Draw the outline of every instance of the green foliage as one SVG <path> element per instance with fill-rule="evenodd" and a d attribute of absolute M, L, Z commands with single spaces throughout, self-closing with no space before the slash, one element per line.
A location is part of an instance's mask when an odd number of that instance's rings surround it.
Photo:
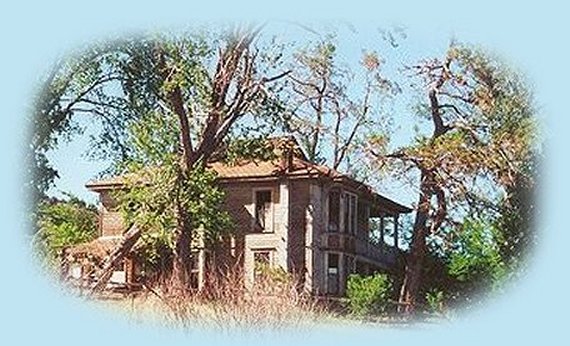
<path fill-rule="evenodd" d="M 448 266 L 449 274 L 458 280 L 462 285 L 460 295 L 468 296 L 481 291 L 488 290 L 495 291 L 501 288 L 507 273 L 507 268 L 503 260 L 500 255 L 499 246 L 501 239 L 501 235 L 497 229 L 489 222 L 483 220 L 467 219 L 465 222 L 450 256 Z"/>
<path fill-rule="evenodd" d="M 47 262 L 55 262 L 60 251 L 65 247 L 82 243 L 87 242 L 95 238 L 97 234 L 97 210 L 95 206 L 86 203 L 70 195 L 68 200 L 49 199 L 41 202 L 38 209 L 38 231 L 34 238 L 36 249 Z"/>
<path fill-rule="evenodd" d="M 205 242 L 215 242 L 224 234 L 230 231 L 232 224 L 228 213 L 222 210 L 224 192 L 216 186 L 216 173 L 199 165 L 186 172 L 182 170 L 180 157 L 177 152 L 178 134 L 178 124 L 173 114 L 163 114 L 159 112 L 153 112 L 146 115 L 141 122 L 132 126 L 130 140 L 133 152 L 131 160 L 124 163 L 124 172 L 125 188 L 115 193 L 119 209 L 128 223 L 137 225 L 143 232 L 139 249 L 140 255 L 145 258 L 150 266 L 154 266 L 165 261 L 165 256 L 169 257 L 174 246 L 174 233 L 179 215 L 177 213 L 178 208 L 184 209 L 187 213 L 188 228 L 196 231 L 194 236 L 200 236 Z"/>
<path fill-rule="evenodd" d="M 442 313 L 444 308 L 443 306 L 445 298 L 445 294 L 443 290 L 433 289 L 427 292 L 425 297 L 427 305 L 431 312 L 438 313 Z"/>
<path fill-rule="evenodd" d="M 255 262 L 255 270 L 256 276 L 264 281 L 269 282 L 273 284 L 285 284 L 290 283 L 294 281 L 292 274 L 287 272 L 286 270 L 281 267 L 274 267 L 266 263 Z"/>
<path fill-rule="evenodd" d="M 470 217 L 466 219 L 460 229 L 453 229 L 449 235 L 451 243 L 444 246 L 432 243 L 430 247 L 430 252 L 424 261 L 423 268 L 423 274 L 424 280 L 422 286 L 428 308 L 434 312 L 431 301 L 437 292 L 444 292 L 442 304 L 448 307 L 456 307 L 469 308 L 482 302 L 492 294 L 502 292 L 508 282 L 520 272 L 519 261 L 524 258 L 524 253 L 520 252 L 512 254 L 513 257 L 505 256 L 504 249 L 507 237 L 512 237 L 510 230 L 498 227 L 503 224 L 504 217 L 500 215 L 499 219 L 489 219 Z M 518 259 L 511 263 L 512 258 Z M 522 236 L 517 233 L 516 237 Z"/>
<path fill-rule="evenodd" d="M 275 149 L 270 141 L 263 137 L 258 137 L 256 138 L 244 138 L 230 139 L 223 152 L 223 160 L 231 165 L 238 164 L 240 160 L 247 159 L 266 161 L 272 160 L 276 158 Z"/>
<path fill-rule="evenodd" d="M 161 94 L 179 84 L 182 88 L 184 97 L 200 114 L 211 103 L 208 96 L 212 86 L 208 77 L 208 67 L 214 54 L 209 45 L 221 34 L 215 31 L 207 40 L 203 32 L 179 35 L 145 35 L 98 42 L 59 60 L 46 75 L 34 100 L 31 116 L 30 151 L 27 158 L 31 173 L 28 184 L 35 204 L 42 197 L 58 176 L 57 171 L 49 162 L 46 153 L 57 148 L 61 141 L 70 139 L 86 130 L 90 131 L 91 141 L 88 156 L 113 162 L 108 172 L 117 173 L 123 162 L 133 153 L 129 144 L 129 128 L 147 114 L 164 106 Z M 161 47 L 167 64 L 172 67 L 168 81 L 162 80 L 160 72 L 160 60 L 156 49 Z M 193 117 L 196 134 L 200 134 L 203 117 Z"/>
<path fill-rule="evenodd" d="M 143 234 L 139 240 L 137 245 L 133 251 L 133 255 L 137 262 L 141 267 L 141 271 L 148 279 L 154 274 L 169 273 L 172 265 L 173 247 L 173 237 L 172 230 L 164 231 L 166 230 L 158 230 L 148 231 Z"/>
<path fill-rule="evenodd" d="M 499 244 L 501 256 L 512 271 L 515 276 L 523 273 L 527 266 L 526 261 L 530 252 L 536 244 L 538 240 L 538 236 L 535 221 L 540 210 L 536 203 L 537 183 L 539 171 L 539 162 L 537 157 L 533 156 L 528 159 L 528 163 L 523 174 L 519 174 L 515 179 L 516 183 L 513 186 L 506 189 L 506 194 L 499 204 L 500 209 L 498 218 L 494 222 L 495 227 L 502 233 L 502 242 Z"/>
<path fill-rule="evenodd" d="M 176 225 L 177 215 L 177 208 L 183 208 L 188 212 L 189 227 L 194 230 L 201 230 L 208 240 L 214 240 L 224 232 L 229 231 L 231 224 L 229 215 L 221 209 L 225 194 L 215 184 L 215 173 L 200 167 L 194 169 L 178 179 L 176 166 L 169 167 L 165 165 L 135 172 L 128 184 L 126 189 L 117 193 L 120 209 L 128 222 L 133 223 L 147 232 L 160 233 L 166 244 L 173 245 L 172 234 Z"/>
<path fill-rule="evenodd" d="M 60 59 L 44 77 L 37 94 L 33 100 L 33 108 L 31 114 L 30 151 L 27 159 L 31 169 L 28 183 L 33 199 L 33 203 L 37 203 L 58 176 L 57 171 L 48 161 L 46 153 L 56 148 L 63 141 L 68 141 L 85 130 L 87 122 L 78 120 L 80 115 L 90 113 L 95 115 L 89 119 L 102 127 L 100 141 L 106 140 L 116 148 L 127 149 L 121 145 L 125 133 L 123 125 L 138 114 L 130 109 L 124 97 L 119 93 L 108 92 L 119 85 L 120 76 L 117 69 L 113 64 L 118 58 L 122 45 L 118 42 L 106 42 L 95 44 L 64 59 Z"/>
<path fill-rule="evenodd" d="M 381 313 L 385 311 L 388 305 L 388 300 L 391 295 L 392 283 L 386 274 L 376 274 L 369 276 L 364 276 L 356 274 L 352 274 L 348 277 L 347 284 L 347 292 L 346 290 L 350 312 L 356 315 L 362 316 Z"/>

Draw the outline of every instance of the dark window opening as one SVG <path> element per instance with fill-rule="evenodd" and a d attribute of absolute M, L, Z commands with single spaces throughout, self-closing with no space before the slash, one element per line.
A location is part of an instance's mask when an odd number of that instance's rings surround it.
<path fill-rule="evenodd" d="M 255 193 L 255 223 L 257 228 L 263 232 L 272 232 L 271 221 L 271 190 L 262 190 Z"/>
<path fill-rule="evenodd" d="M 331 190 L 329 194 L 329 212 L 328 210 L 329 218 L 329 223 L 328 228 L 329 232 L 338 232 L 339 228 L 340 204 L 340 194 L 338 190 Z"/>
<path fill-rule="evenodd" d="M 357 207 L 357 198 L 355 195 L 348 193 L 343 193 L 342 197 L 343 205 L 343 232 L 351 234 L 355 234 L 357 227 L 357 217 L 356 213 Z"/>
<path fill-rule="evenodd" d="M 369 204 L 363 201 L 359 201 L 358 206 L 357 219 L 358 217 L 358 225 L 357 232 L 360 238 L 365 239 L 369 230 L 368 223 L 370 211 L 369 210 Z"/>

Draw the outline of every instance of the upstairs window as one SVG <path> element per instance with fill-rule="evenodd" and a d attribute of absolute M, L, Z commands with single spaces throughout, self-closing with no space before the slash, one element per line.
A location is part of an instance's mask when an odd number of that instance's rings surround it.
<path fill-rule="evenodd" d="M 271 205 L 272 195 L 271 190 L 259 190 L 255 192 L 255 231 L 266 232 L 272 232 L 272 210 Z"/>
<path fill-rule="evenodd" d="M 367 236 L 369 229 L 368 223 L 370 216 L 370 208 L 368 203 L 364 201 L 358 201 L 357 222 L 357 235 L 364 240 Z"/>
<path fill-rule="evenodd" d="M 340 224 L 340 194 L 338 190 L 331 190 L 329 194 L 328 213 L 329 217 L 328 232 L 338 232 Z"/>
<path fill-rule="evenodd" d="M 344 232 L 351 234 L 355 234 L 358 227 L 357 208 L 357 196 L 351 193 L 344 192 L 342 196 L 343 210 L 343 218 Z"/>

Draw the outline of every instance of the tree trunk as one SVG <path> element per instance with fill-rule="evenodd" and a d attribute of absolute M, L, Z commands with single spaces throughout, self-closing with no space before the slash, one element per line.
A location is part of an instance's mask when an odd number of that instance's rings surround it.
<path fill-rule="evenodd" d="M 133 224 L 125 234 L 124 238 L 120 245 L 115 249 L 106 262 L 97 281 L 92 288 L 92 293 L 100 290 L 104 288 L 112 274 L 115 267 L 130 251 L 139 239 L 141 235 L 141 230 L 134 225 Z"/>
<path fill-rule="evenodd" d="M 417 303 L 417 299 L 422 279 L 422 269 L 426 251 L 426 238 L 428 234 L 427 222 L 429 215 L 430 207 L 431 191 L 429 175 L 423 170 L 421 176 L 419 203 L 413 228 L 413 233 L 409 256 L 406 261 L 406 265 L 404 277 L 400 292 L 399 303 L 399 311 L 410 315 L 414 313 Z"/>
<path fill-rule="evenodd" d="M 430 232 L 435 231 L 440 225 L 446 213 L 445 202 L 445 195 L 441 189 L 436 189 L 434 169 L 429 170 L 418 165 L 421 171 L 420 190 L 419 202 L 413 229 L 412 242 L 410 248 L 410 253 L 406 265 L 405 274 L 399 297 L 399 310 L 404 312 L 408 315 L 413 314 L 417 305 L 417 300 L 421 286 L 423 264 L 427 250 L 426 245 L 426 239 Z M 447 75 L 443 73 L 430 88 L 428 92 L 428 96 L 430 103 L 430 110 L 434 127 L 431 139 L 432 143 L 451 129 L 445 125 L 443 121 L 438 98 L 438 93 L 439 89 L 447 79 Z M 429 230 L 426 222 L 430 219 L 431 199 L 434 194 L 438 197 L 438 209 L 436 215 L 431 216 L 432 220 Z M 443 71 L 446 71 L 449 67 L 449 61 L 447 61 Z"/>
<path fill-rule="evenodd" d="M 173 270 L 171 280 L 173 290 L 175 294 L 185 294 L 190 287 L 191 261 L 192 263 L 191 252 L 192 234 L 189 223 L 190 224 L 187 212 L 178 205 L 177 216 L 177 222 L 175 234 L 175 243 L 173 263 Z"/>

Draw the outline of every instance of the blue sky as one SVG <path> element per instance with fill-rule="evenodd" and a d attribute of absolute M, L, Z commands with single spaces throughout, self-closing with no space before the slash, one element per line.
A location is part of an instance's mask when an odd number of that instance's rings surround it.
<path fill-rule="evenodd" d="M 0 235 L 0 262 L 3 278 L 0 288 L 0 337 L 5 344 L 77 344 L 79 339 L 83 345 L 158 344 L 178 345 L 216 343 L 239 345 L 258 343 L 281 345 L 310 343 L 322 345 L 372 343 L 428 345 L 535 344 L 565 343 L 570 302 L 566 298 L 569 285 L 567 244 L 569 244 L 567 197 L 570 193 L 568 149 L 570 145 L 568 107 L 568 83 L 570 75 L 567 65 L 569 50 L 567 34 L 570 30 L 569 11 L 564 2 L 477 1 L 461 4 L 457 1 L 403 2 L 370 2 L 292 1 L 272 3 L 264 1 L 217 2 L 162 2 L 150 5 L 139 2 L 116 2 L 101 0 L 96 3 L 60 2 L 6 2 L 0 5 L 0 34 L 2 46 L 0 65 L 2 107 L 0 132 L 2 163 L 1 195 L 2 231 Z M 319 328 L 304 332 L 291 331 L 269 338 L 226 336 L 206 331 L 186 333 L 129 321 L 125 317 L 97 309 L 80 300 L 65 295 L 39 273 L 30 257 L 26 227 L 27 212 L 22 189 L 27 106 L 38 77 L 57 55 L 96 38 L 137 30 L 180 26 L 196 20 L 252 19 L 278 18 L 290 20 L 341 19 L 382 24 L 400 23 L 409 28 L 409 40 L 415 40 L 411 50 L 428 51 L 446 45 L 450 35 L 469 42 L 479 43 L 496 50 L 527 73 L 534 87 L 544 122 L 547 155 L 543 185 L 540 245 L 533 257 L 531 271 L 510 292 L 477 311 L 452 322 L 410 330 L 391 330 L 354 326 Z M 87 172 L 78 161 L 69 160 L 70 169 Z M 78 186 L 83 184 L 87 177 L 78 178 Z"/>

